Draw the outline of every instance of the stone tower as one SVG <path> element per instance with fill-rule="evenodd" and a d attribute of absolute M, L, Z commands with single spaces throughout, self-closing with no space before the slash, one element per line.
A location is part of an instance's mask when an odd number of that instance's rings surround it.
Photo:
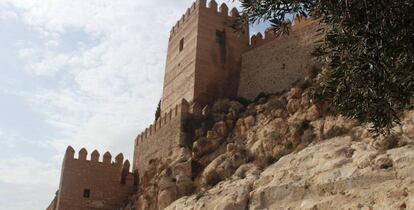
<path fill-rule="evenodd" d="M 226 4 L 222 4 L 219 8 L 216 2 L 212 0 L 206 6 L 206 0 L 197 0 L 187 11 L 172 29 L 170 35 L 167 58 L 165 74 L 161 109 L 163 114 L 172 109 L 184 99 L 191 102 L 207 103 L 216 98 L 236 96 L 241 66 L 241 56 L 249 47 L 249 36 L 248 32 L 243 34 L 235 32 L 230 26 L 238 15 L 237 9 L 233 8 L 230 12 Z"/>
<path fill-rule="evenodd" d="M 122 154 L 117 155 L 113 163 L 111 153 L 107 152 L 103 155 L 101 162 L 99 151 L 93 151 L 89 159 L 87 159 L 87 150 L 83 148 L 79 152 L 78 158 L 74 158 L 75 150 L 69 146 L 66 151 L 62 167 L 59 190 L 56 197 L 48 209 L 53 210 L 66 210 L 117 209 L 123 206 L 128 197 L 133 191 L 135 183 L 134 175 L 129 172 L 130 164 L 128 160 L 124 161 L 124 158 Z"/>

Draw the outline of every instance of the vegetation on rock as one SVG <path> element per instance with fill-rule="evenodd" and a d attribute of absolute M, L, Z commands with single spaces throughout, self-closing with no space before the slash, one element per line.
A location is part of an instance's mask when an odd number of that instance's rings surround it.
<path fill-rule="evenodd" d="M 161 115 L 161 100 L 160 100 L 157 106 L 157 108 L 155 114 L 155 121 L 159 120 L 158 119 Z"/>

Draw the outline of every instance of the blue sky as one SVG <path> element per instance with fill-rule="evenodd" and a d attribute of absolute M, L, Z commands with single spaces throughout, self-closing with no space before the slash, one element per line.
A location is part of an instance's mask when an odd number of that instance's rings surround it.
<path fill-rule="evenodd" d="M 52 198 L 58 186 L 62 157 L 66 147 L 71 144 L 78 152 L 83 146 L 89 151 L 97 149 L 102 153 L 109 150 L 113 155 L 122 152 L 131 160 L 133 138 L 153 120 L 154 111 L 162 92 L 162 85 L 167 43 L 170 29 L 191 4 L 191 0 L 170 1 L 160 0 L 35 0 L 0 0 L 0 168 L 0 210 L 29 210 L 45 209 Z M 253 28 L 263 31 L 264 26 Z"/>

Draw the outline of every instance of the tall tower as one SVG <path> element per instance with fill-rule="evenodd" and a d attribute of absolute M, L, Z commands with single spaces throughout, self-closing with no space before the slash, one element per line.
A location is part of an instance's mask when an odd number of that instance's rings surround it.
<path fill-rule="evenodd" d="M 206 0 L 197 0 L 187 11 L 172 29 L 170 35 L 167 58 L 164 82 L 162 104 L 161 108 L 162 113 L 166 113 L 178 104 L 184 99 L 190 102 L 195 101 L 206 103 L 216 98 L 236 96 L 241 66 L 241 55 L 249 48 L 249 35 L 247 31 L 245 34 L 235 32 L 230 26 L 238 15 L 238 11 L 234 8 L 229 12 L 227 5 L 223 3 L 219 8 L 216 2 L 212 0 L 206 6 Z"/>

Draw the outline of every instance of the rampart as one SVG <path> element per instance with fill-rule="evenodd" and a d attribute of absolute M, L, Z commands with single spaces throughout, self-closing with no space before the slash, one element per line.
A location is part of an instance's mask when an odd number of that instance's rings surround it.
<path fill-rule="evenodd" d="M 62 168 L 60 184 L 57 199 L 57 209 L 62 210 L 88 210 L 92 209 L 103 210 L 116 209 L 123 205 L 129 194 L 133 192 L 134 186 L 134 178 L 133 174 L 129 172 L 130 168 L 130 164 L 128 160 L 124 161 L 124 158 L 122 154 L 117 155 L 113 163 L 111 153 L 107 152 L 103 155 L 102 161 L 100 161 L 100 155 L 98 151 L 93 151 L 88 161 L 87 156 L 88 152 L 84 148 L 80 150 L 77 160 L 74 156 L 75 152 L 73 148 L 69 146 L 66 152 Z"/>
<path fill-rule="evenodd" d="M 182 129 L 182 119 L 188 114 L 190 106 L 188 102 L 183 99 L 175 108 L 164 114 L 153 124 L 152 124 L 135 139 L 134 159 L 133 168 L 137 171 L 139 175 L 144 175 L 146 171 L 160 162 L 167 163 L 164 161 L 171 161 L 177 158 L 178 153 L 173 151 L 177 151 L 183 146 L 186 136 Z"/>
<path fill-rule="evenodd" d="M 316 64 L 312 58 L 311 53 L 315 46 L 315 42 L 320 38 L 318 30 L 320 26 L 316 20 L 302 18 L 296 20 L 292 27 L 289 35 L 284 35 L 281 37 L 277 37 L 272 30 L 266 30 L 265 37 L 260 33 L 252 36 L 251 41 L 250 50 L 242 55 L 242 63 L 238 96 L 253 100 L 260 92 L 269 93 L 273 93 L 283 91 L 289 87 L 296 81 L 303 78 L 310 69 Z"/>

